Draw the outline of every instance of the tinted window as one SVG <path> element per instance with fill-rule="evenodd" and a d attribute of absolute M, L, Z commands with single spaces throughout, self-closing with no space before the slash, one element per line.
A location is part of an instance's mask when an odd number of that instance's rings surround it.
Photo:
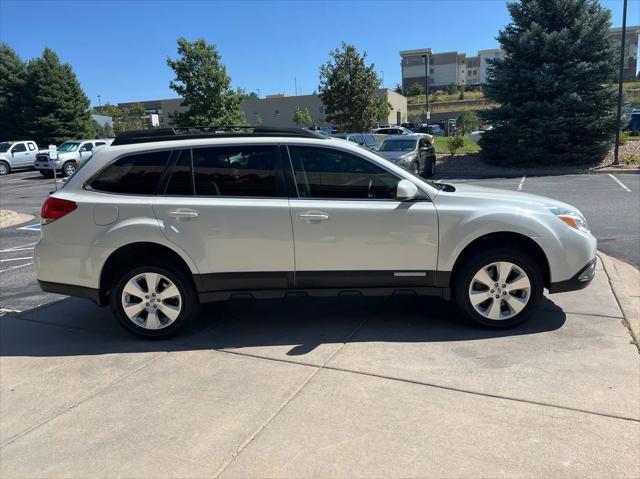
<path fill-rule="evenodd" d="M 191 150 L 182 150 L 178 160 L 172 170 L 171 175 L 165 194 L 170 195 L 174 195 L 189 196 L 194 194 L 192 169 L 191 158 Z"/>
<path fill-rule="evenodd" d="M 93 144 L 91 143 L 86 143 L 82 145 L 81 150 L 82 151 L 92 151 L 93 147 Z"/>
<path fill-rule="evenodd" d="M 276 177 L 276 146 L 254 146 L 246 145 L 243 146 L 200 148 L 193 150 L 193 165 L 196 194 L 204 196 L 250 196 L 273 197 L 278 196 Z"/>
<path fill-rule="evenodd" d="M 28 147 L 30 151 L 36 150 L 35 149 L 35 145 L 32 143 L 28 143 Z"/>
<path fill-rule="evenodd" d="M 12 151 L 13 153 L 24 152 L 26 151 L 26 148 L 24 144 L 22 143 L 20 143 L 15 145 Z"/>
<path fill-rule="evenodd" d="M 350 137 L 350 141 L 354 142 L 360 145 L 364 145 L 364 141 L 361 135 L 355 135 Z"/>
<path fill-rule="evenodd" d="M 170 153 L 166 151 L 139 154 L 123 157 L 110 165 L 97 176 L 91 183 L 92 188 L 100 191 L 129 194 L 155 194 L 158 182 L 166 166 Z"/>
<path fill-rule="evenodd" d="M 95 145 L 96 147 L 106 145 L 106 142 L 96 142 Z"/>
<path fill-rule="evenodd" d="M 365 141 L 368 146 L 374 146 L 377 144 L 374 136 L 370 134 L 366 134 L 368 135 L 364 135 L 364 137 Z"/>
<path fill-rule="evenodd" d="M 289 148 L 297 186 L 300 197 L 315 198 L 358 199 L 393 199 L 398 178 L 373 163 L 354 155 L 337 150 L 313 147 L 291 146 Z"/>

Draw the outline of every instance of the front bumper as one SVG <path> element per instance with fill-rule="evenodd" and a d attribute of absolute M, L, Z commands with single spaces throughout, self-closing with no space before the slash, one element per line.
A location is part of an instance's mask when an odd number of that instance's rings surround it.
<path fill-rule="evenodd" d="M 37 170 L 48 170 L 52 171 L 53 170 L 52 165 L 52 163 L 47 161 L 42 161 L 36 160 L 34 163 L 34 168 Z M 61 170 L 62 166 L 62 162 L 60 160 L 56 160 L 55 163 L 55 169 L 57 170 Z"/>
<path fill-rule="evenodd" d="M 574 276 L 567 280 L 553 283 L 550 284 L 548 289 L 550 294 L 580 290 L 586 288 L 592 281 L 595 275 L 595 268 L 597 259 L 594 258 L 577 272 Z"/>

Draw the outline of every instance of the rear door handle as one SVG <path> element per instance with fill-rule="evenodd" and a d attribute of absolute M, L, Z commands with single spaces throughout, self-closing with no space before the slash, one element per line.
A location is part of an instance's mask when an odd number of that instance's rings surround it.
<path fill-rule="evenodd" d="M 176 210 L 170 211 L 166 214 L 171 218 L 175 218 L 177 219 L 186 218 L 195 218 L 199 215 L 198 211 L 191 209 L 178 209 Z"/>
<path fill-rule="evenodd" d="M 298 221 L 309 222 L 314 222 L 325 221 L 329 219 L 329 215 L 327 213 L 320 211 L 307 211 L 305 212 L 296 214 L 296 218 Z"/>

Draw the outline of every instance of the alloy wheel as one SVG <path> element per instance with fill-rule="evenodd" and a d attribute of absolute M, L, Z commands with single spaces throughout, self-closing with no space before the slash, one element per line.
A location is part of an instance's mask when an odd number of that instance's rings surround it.
<path fill-rule="evenodd" d="M 8 172 L 8 168 L 6 164 L 2 163 L 0 163 L 0 175 L 6 175 Z"/>
<path fill-rule="evenodd" d="M 515 264 L 507 261 L 500 261 L 491 263 L 480 268 L 473 277 L 469 286 L 468 295 L 469 300 L 476 312 L 488 319 L 498 321 L 512 318 L 520 313 L 527 305 L 531 296 L 532 285 L 530 279 L 524 270 Z"/>
<path fill-rule="evenodd" d="M 127 317 L 136 325 L 149 330 L 156 330 L 165 328 L 171 324 L 179 317 L 183 306 L 182 295 L 174 283 L 164 275 L 152 272 L 146 272 L 137 275 L 130 279 L 123 288 L 121 299 L 122 308 Z"/>
<path fill-rule="evenodd" d="M 71 176 L 75 173 L 76 169 L 76 167 L 74 164 L 70 163 L 70 164 L 65 165 L 64 171 L 67 176 Z"/>

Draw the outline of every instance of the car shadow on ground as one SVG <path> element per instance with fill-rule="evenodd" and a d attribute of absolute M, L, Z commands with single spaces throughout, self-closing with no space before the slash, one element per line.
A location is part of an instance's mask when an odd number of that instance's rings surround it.
<path fill-rule="evenodd" d="M 303 356 L 312 352 L 321 345 L 348 342 L 393 342 L 416 343 L 467 341 L 546 333 L 561 328 L 566 320 L 565 313 L 546 297 L 539 311 L 532 319 L 512 329 L 486 329 L 473 326 L 463 321 L 450 303 L 436 298 L 402 297 L 382 298 L 340 297 L 331 299 L 295 298 L 279 300 L 240 300 L 205 305 L 197 319 L 176 337 L 168 340 L 148 340 L 137 338 L 123 329 L 112 315 L 109 308 L 100 308 L 86 300 L 67 298 L 33 310 L 0 318 L 0 356 L 67 356 L 164 351 L 259 348 L 285 350 L 287 356 Z"/>

